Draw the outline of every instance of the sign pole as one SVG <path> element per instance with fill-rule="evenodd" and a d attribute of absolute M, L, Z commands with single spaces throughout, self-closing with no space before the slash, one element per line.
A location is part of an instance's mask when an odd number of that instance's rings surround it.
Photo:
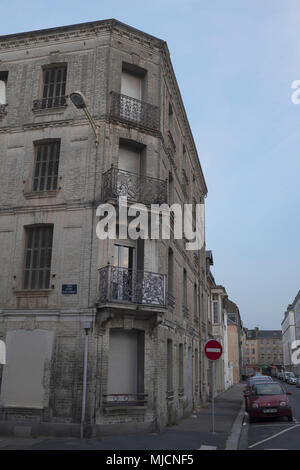
<path fill-rule="evenodd" d="M 204 351 L 206 356 L 211 362 L 211 390 L 212 412 L 212 433 L 215 434 L 215 408 L 214 404 L 215 386 L 215 361 L 219 359 L 221 357 L 223 349 L 222 350 L 222 345 L 219 341 L 215 340 L 210 340 L 205 344 Z"/>
<path fill-rule="evenodd" d="M 214 371 L 215 367 L 215 361 L 212 361 L 212 432 L 214 435 L 215 431 L 215 427 L 214 404 L 214 385 L 215 375 Z"/>

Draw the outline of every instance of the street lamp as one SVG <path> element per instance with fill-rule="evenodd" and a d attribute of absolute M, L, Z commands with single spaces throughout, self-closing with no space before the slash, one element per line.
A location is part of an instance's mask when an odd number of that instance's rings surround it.
<path fill-rule="evenodd" d="M 77 109 L 83 109 L 84 112 L 93 130 L 95 137 L 95 144 L 97 148 L 99 141 L 98 132 L 99 134 L 99 127 L 98 125 L 93 118 L 88 108 L 86 99 L 82 92 L 78 91 L 77 91 L 70 93 L 70 99 L 74 105 Z"/>

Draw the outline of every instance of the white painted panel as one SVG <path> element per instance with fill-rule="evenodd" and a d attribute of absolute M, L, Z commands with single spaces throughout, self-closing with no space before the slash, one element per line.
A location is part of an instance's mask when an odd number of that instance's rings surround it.
<path fill-rule="evenodd" d="M 116 330 L 112 329 L 110 333 L 109 360 L 108 383 L 108 394 L 120 394 L 137 393 L 137 333 L 133 331 Z"/>
<path fill-rule="evenodd" d="M 6 84 L 4 80 L 0 80 L 0 104 L 6 104 Z"/>
<path fill-rule="evenodd" d="M 142 82 L 140 78 L 126 72 L 122 72 L 121 85 L 121 94 L 123 94 L 136 99 L 141 100 L 141 98 Z"/>
<path fill-rule="evenodd" d="M 50 393 L 45 389 L 44 382 L 45 367 L 50 364 L 52 352 L 54 334 L 52 331 L 40 330 L 27 331 L 23 330 L 16 330 L 7 332 L 6 339 L 6 363 L 3 372 L 0 402 L 1 406 L 43 408 L 48 405 L 44 395 Z"/>
<path fill-rule="evenodd" d="M 120 146 L 119 151 L 119 169 L 139 174 L 140 172 L 140 152 L 134 150 L 124 146 Z"/>

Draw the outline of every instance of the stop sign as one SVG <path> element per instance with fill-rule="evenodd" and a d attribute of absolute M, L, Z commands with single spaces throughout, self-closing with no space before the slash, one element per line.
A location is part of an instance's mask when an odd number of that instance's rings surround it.
<path fill-rule="evenodd" d="M 215 360 L 219 359 L 222 354 L 222 347 L 221 343 L 215 340 L 209 340 L 205 345 L 204 349 L 206 357 L 211 360 L 215 361 Z"/>

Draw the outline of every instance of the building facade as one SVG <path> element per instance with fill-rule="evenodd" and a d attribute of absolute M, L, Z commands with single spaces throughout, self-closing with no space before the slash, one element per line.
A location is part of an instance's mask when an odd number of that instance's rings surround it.
<path fill-rule="evenodd" d="M 204 203 L 207 189 L 167 47 L 165 42 L 114 20 L 94 22 L 0 37 L 0 156 L 1 160 L 0 189 L 0 339 L 6 342 L 7 360 L 1 377 L 0 414 L 1 425 L 12 432 L 16 423 L 30 422 L 33 430 L 56 432 L 56 428 L 72 434 L 77 434 L 82 412 L 85 323 L 89 324 L 86 417 L 86 432 L 94 433 L 130 427 L 159 430 L 168 423 L 172 423 L 208 398 L 208 375 L 203 350 L 209 331 L 205 245 L 200 251 L 185 250 L 185 240 L 174 239 L 171 219 L 171 240 L 121 238 L 122 226 L 119 222 L 118 200 L 125 195 L 130 203 L 156 204 L 169 203 Z M 117 239 L 100 240 L 96 234 L 97 206 L 109 202 L 117 209 Z M 91 115 L 97 124 L 98 143 L 83 112 L 74 107 L 68 95 L 78 90 L 85 95 Z"/>
<path fill-rule="evenodd" d="M 283 352 L 283 356 L 284 366 L 285 370 L 293 371 L 296 375 L 300 375 L 300 365 L 297 363 L 300 359 L 297 355 L 296 360 L 297 361 L 293 361 L 292 358 L 293 353 L 296 347 L 292 347 L 297 343 L 295 342 L 300 341 L 300 290 L 296 296 L 292 304 L 288 305 L 287 309 L 284 315 L 284 318 L 281 324 L 282 330 Z"/>
<path fill-rule="evenodd" d="M 242 371 L 243 360 L 242 355 L 242 335 L 243 327 L 241 319 L 239 310 L 236 304 L 229 299 L 225 299 L 225 307 L 227 314 L 227 323 L 228 345 L 228 361 L 232 364 L 233 372 L 232 371 L 233 379 L 233 384 L 239 383 L 243 374 Z"/>
<path fill-rule="evenodd" d="M 246 330 L 245 355 L 247 369 L 260 370 L 270 373 L 274 370 L 281 370 L 283 366 L 283 357 L 282 334 L 281 330 L 260 330 L 257 327 L 253 330 Z"/>

